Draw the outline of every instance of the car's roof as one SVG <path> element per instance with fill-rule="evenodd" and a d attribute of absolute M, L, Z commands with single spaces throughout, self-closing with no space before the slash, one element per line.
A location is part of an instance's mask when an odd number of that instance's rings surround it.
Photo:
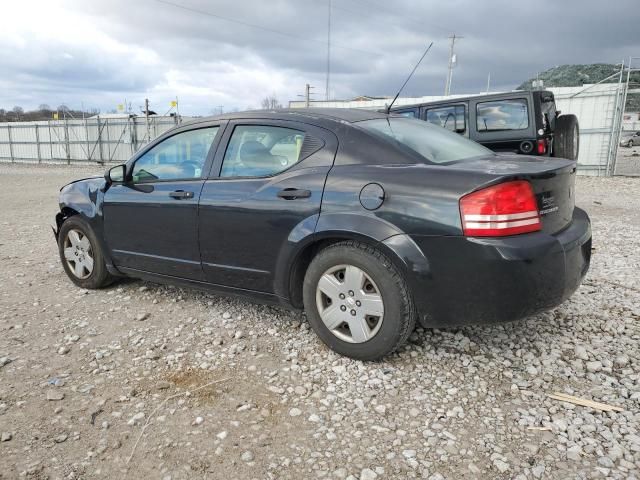
<path fill-rule="evenodd" d="M 216 116 L 199 118 L 183 124 L 204 122 L 208 121 L 221 120 L 256 119 L 311 121 L 313 123 L 322 122 L 345 122 L 350 123 L 379 118 L 387 118 L 386 114 L 370 110 L 358 109 L 326 108 L 298 108 L 294 109 L 257 110 L 249 111 L 228 113 Z"/>
<path fill-rule="evenodd" d="M 439 105 L 460 103 L 472 100 L 490 101 L 497 100 L 515 98 L 526 96 L 533 94 L 540 94 L 545 93 L 553 95 L 551 91 L 546 90 L 542 91 L 512 90 L 514 91 L 489 94 L 480 94 L 467 96 L 453 97 L 426 102 L 396 106 L 391 109 L 391 113 L 401 110 L 414 108 L 424 106 L 434 106 Z"/>

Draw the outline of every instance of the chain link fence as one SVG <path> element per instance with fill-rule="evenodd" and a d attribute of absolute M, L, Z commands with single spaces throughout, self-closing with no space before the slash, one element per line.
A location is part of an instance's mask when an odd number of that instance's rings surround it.
<path fill-rule="evenodd" d="M 72 164 L 91 163 L 104 164 L 125 162 L 140 148 L 150 141 L 188 118 L 176 116 L 152 116 L 148 118 L 135 116 L 107 117 L 96 116 L 85 119 L 72 119 L 45 121 L 0 123 L 0 163 L 61 163 Z"/>

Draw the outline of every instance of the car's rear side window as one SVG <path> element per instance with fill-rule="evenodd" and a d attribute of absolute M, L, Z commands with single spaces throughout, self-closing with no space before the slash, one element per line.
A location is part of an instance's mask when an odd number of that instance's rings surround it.
<path fill-rule="evenodd" d="M 496 131 L 521 130 L 528 128 L 529 124 L 528 104 L 526 99 L 510 99 L 506 100 L 500 100 L 477 103 L 476 108 L 477 129 L 479 132 Z"/>
<path fill-rule="evenodd" d="M 257 177 L 272 176 L 285 170 L 299 161 L 300 153 L 305 136 L 304 132 L 298 130 L 276 126 L 258 125 L 240 125 L 235 127 L 225 153 L 220 176 L 225 177 Z"/>
<path fill-rule="evenodd" d="M 390 117 L 357 122 L 356 124 L 372 134 L 404 150 L 409 150 L 420 155 L 428 161 L 434 163 L 444 163 L 463 160 L 480 156 L 495 155 L 492 151 L 477 143 L 455 133 L 421 120 Z"/>

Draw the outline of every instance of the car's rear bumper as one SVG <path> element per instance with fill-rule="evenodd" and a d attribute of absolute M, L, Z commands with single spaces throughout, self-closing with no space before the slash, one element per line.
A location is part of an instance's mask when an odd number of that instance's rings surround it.
<path fill-rule="evenodd" d="M 420 275 L 412 274 L 411 283 L 421 322 L 424 326 L 439 327 L 467 324 L 512 321 L 557 306 L 569 297 L 579 286 L 588 270 L 591 253 L 591 232 L 589 216 L 583 210 L 576 208 L 570 226 L 557 234 L 551 235 L 542 232 L 495 239 L 456 237 L 440 237 L 412 236 L 412 240 L 422 251 L 428 262 L 428 271 Z"/>

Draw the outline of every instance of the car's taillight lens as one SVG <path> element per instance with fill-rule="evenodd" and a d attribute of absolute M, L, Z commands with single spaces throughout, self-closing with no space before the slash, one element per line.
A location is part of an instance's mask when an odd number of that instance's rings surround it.
<path fill-rule="evenodd" d="M 469 194 L 460 199 L 460 209 L 464 235 L 486 237 L 514 235 L 542 230 L 535 196 L 529 182 L 525 181 L 510 181 L 483 189 Z"/>
<path fill-rule="evenodd" d="M 539 155 L 544 155 L 546 152 L 547 143 L 546 145 L 546 139 L 538 139 L 537 142 L 537 151 Z"/>

